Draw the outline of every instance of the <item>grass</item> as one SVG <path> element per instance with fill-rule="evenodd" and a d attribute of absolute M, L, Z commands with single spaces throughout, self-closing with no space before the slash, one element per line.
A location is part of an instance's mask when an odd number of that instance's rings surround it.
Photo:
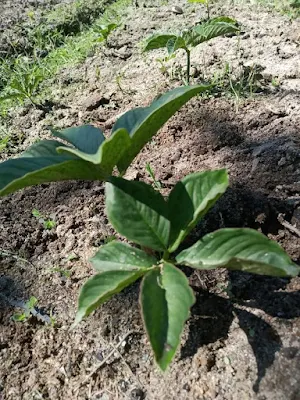
<path fill-rule="evenodd" d="M 64 68 L 71 65 L 73 66 L 82 62 L 100 46 L 99 41 L 99 34 L 96 29 L 102 24 L 106 24 L 112 22 L 120 23 L 122 11 L 131 4 L 131 0 L 117 0 L 107 8 L 99 18 L 94 19 L 92 25 L 84 28 L 77 36 L 65 36 L 63 45 L 52 49 L 46 56 L 40 57 L 36 56 L 36 51 L 32 57 L 24 56 L 20 56 L 0 61 L 0 99 L 4 98 L 0 103 L 0 115 L 5 115 L 7 109 L 15 105 L 19 102 L 23 102 L 24 97 L 20 96 L 11 96 L 15 98 L 5 99 L 11 93 L 15 94 L 14 88 L 12 84 L 19 80 L 25 73 L 33 80 L 38 76 L 40 85 L 44 88 L 47 86 L 46 80 L 52 78 Z M 41 96 L 41 90 L 38 95 Z M 77 3 L 75 1 L 75 8 Z"/>

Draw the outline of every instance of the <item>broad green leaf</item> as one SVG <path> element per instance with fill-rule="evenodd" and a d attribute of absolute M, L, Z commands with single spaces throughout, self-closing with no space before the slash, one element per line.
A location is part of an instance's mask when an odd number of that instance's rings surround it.
<path fill-rule="evenodd" d="M 140 299 L 145 327 L 153 350 L 155 355 L 155 360 L 163 371 L 167 368 L 175 354 L 179 344 L 184 325 L 189 316 L 190 307 L 194 304 L 195 299 L 186 277 L 181 271 L 171 264 L 165 263 L 161 269 L 155 269 L 145 275 L 141 287 Z"/>
<path fill-rule="evenodd" d="M 119 129 L 113 133 L 111 137 L 105 140 L 96 152 L 95 154 L 89 154 L 74 148 L 66 147 L 60 147 L 56 150 L 61 153 L 67 152 L 75 155 L 84 160 L 97 165 L 100 165 L 102 170 L 105 171 L 106 175 L 110 175 L 114 167 L 121 156 L 127 151 L 131 144 L 130 142 L 130 138 L 127 131 L 124 129 Z"/>
<path fill-rule="evenodd" d="M 237 24 L 235 20 L 228 17 L 217 17 L 197 25 L 191 29 L 183 36 L 187 44 L 194 47 L 213 38 L 227 34 L 237 32 L 239 31 L 239 27 L 235 24 Z"/>
<path fill-rule="evenodd" d="M 108 271 L 95 275 L 86 282 L 81 289 L 80 296 L 79 295 L 77 314 L 75 320 L 75 324 L 79 323 L 85 316 L 87 316 L 98 307 L 109 299 L 113 295 L 120 292 L 138 279 L 144 274 L 146 270 L 132 272 L 128 271 Z"/>
<path fill-rule="evenodd" d="M 98 252 L 90 260 L 94 268 L 98 271 L 120 270 L 133 271 L 152 267 L 153 265 L 157 264 L 157 259 L 149 255 L 143 251 L 139 249 L 133 247 L 121 242 L 114 241 L 110 243 L 102 246 Z"/>
<path fill-rule="evenodd" d="M 43 183 L 75 179 L 96 180 L 104 180 L 108 177 L 100 167 L 84 161 L 73 155 L 59 155 L 56 150 L 62 143 L 54 141 L 41 141 L 30 148 L 18 158 L 8 160 L 0 164 L 0 196 L 8 194 L 25 187 L 36 185 Z"/>
<path fill-rule="evenodd" d="M 161 194 L 148 185 L 142 182 L 130 181 L 121 178 L 111 177 L 106 185 L 106 210 L 109 220 L 117 232 L 134 242 L 147 247 L 160 251 L 166 251 L 168 240 L 169 235 L 170 223 L 167 217 L 167 206 Z"/>
<path fill-rule="evenodd" d="M 186 49 L 186 44 L 183 38 L 179 36 L 171 39 L 167 42 L 167 46 L 168 54 L 171 55 L 177 50 L 180 49 Z"/>
<path fill-rule="evenodd" d="M 300 267 L 294 263 L 279 245 L 275 242 L 270 240 L 265 236 L 255 230 L 238 228 L 228 228 L 219 230 L 205 236 L 195 244 L 189 248 L 181 252 L 176 258 L 177 263 L 200 269 L 212 269 L 220 267 L 225 267 L 232 270 L 237 270 L 264 275 L 279 276 L 297 276 L 300 271 Z"/>
<path fill-rule="evenodd" d="M 131 145 L 127 152 L 123 154 L 117 165 L 118 169 L 121 173 L 125 172 L 132 161 L 144 146 L 157 132 L 172 115 L 194 96 L 207 90 L 210 86 L 195 85 L 197 86 L 188 86 L 176 88 L 164 94 L 157 100 L 152 103 L 149 107 L 141 108 L 137 108 L 126 113 L 118 119 L 113 128 L 113 132 L 121 128 L 126 129 L 129 133 L 131 140 Z"/>
<path fill-rule="evenodd" d="M 95 154 L 98 150 L 101 145 L 105 140 L 105 138 L 101 130 L 91 125 L 83 125 L 83 126 L 67 128 L 62 131 L 51 130 L 52 134 L 57 137 L 66 141 L 82 152 L 90 154 Z"/>
<path fill-rule="evenodd" d="M 176 39 L 176 35 L 170 34 L 155 34 L 151 36 L 146 40 L 145 45 L 143 49 L 144 53 L 146 51 L 167 47 L 166 46 L 167 44 L 170 39 Z"/>
<path fill-rule="evenodd" d="M 186 236 L 197 223 L 215 203 L 226 190 L 228 186 L 228 173 L 224 170 L 216 170 L 212 171 L 198 172 L 188 175 L 176 184 L 169 196 L 168 203 L 169 218 L 171 222 L 171 226 L 169 244 L 169 251 L 172 252 L 176 250 L 179 245 Z"/>

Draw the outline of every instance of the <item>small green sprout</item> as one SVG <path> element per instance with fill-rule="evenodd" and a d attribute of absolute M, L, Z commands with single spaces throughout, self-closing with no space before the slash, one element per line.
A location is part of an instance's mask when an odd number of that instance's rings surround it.
<path fill-rule="evenodd" d="M 40 213 L 40 211 L 36 209 L 33 209 L 32 211 L 32 215 L 39 220 L 39 222 L 43 224 L 44 229 L 49 230 L 55 228 L 56 224 L 56 222 L 52 219 L 48 219 L 47 217 Z"/>
<path fill-rule="evenodd" d="M 109 24 L 101 25 L 103 24 L 95 26 L 94 31 L 99 34 L 99 40 L 100 42 L 104 41 L 106 46 L 108 46 L 108 38 L 110 35 L 119 25 L 115 23 L 107 23 Z"/>
<path fill-rule="evenodd" d="M 36 299 L 33 295 L 25 304 L 24 311 L 23 313 L 17 313 L 12 316 L 12 319 L 17 322 L 22 322 L 26 321 L 30 318 L 35 307 L 38 302 L 37 297 Z"/>

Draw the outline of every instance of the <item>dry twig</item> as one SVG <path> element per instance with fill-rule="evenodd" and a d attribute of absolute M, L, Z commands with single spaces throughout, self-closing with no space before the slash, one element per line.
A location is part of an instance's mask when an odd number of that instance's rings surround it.
<path fill-rule="evenodd" d="M 100 368 L 104 366 L 109 359 L 117 350 L 127 338 L 129 336 L 136 331 L 132 330 L 122 337 L 122 338 L 117 344 L 117 345 L 113 347 L 112 351 L 97 365 L 92 369 L 92 370 L 86 377 L 79 385 L 76 389 L 76 391 L 80 389 L 80 387 L 84 386 L 90 379 Z"/>
<path fill-rule="evenodd" d="M 278 220 L 281 224 L 283 226 L 287 229 L 293 233 L 294 233 L 300 237 L 300 230 L 296 227 L 291 224 L 284 219 L 283 214 L 279 214 L 277 218 Z"/>

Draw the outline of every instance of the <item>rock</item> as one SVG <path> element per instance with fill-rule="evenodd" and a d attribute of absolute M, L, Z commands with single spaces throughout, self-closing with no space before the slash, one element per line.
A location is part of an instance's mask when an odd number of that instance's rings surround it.
<path fill-rule="evenodd" d="M 110 100 L 106 97 L 104 97 L 101 93 L 97 92 L 86 98 L 82 104 L 82 107 L 87 111 L 92 111 L 98 108 L 99 107 L 109 103 Z"/>
<path fill-rule="evenodd" d="M 145 394 L 143 390 L 139 388 L 136 388 L 132 390 L 130 395 L 130 399 L 133 400 L 143 400 L 145 398 Z"/>
<path fill-rule="evenodd" d="M 183 14 L 183 12 L 182 8 L 178 6 L 173 6 L 171 10 L 173 13 L 178 15 Z"/>
<path fill-rule="evenodd" d="M 278 166 L 281 167 L 285 165 L 287 161 L 285 157 L 281 157 L 279 161 L 278 162 Z"/>

